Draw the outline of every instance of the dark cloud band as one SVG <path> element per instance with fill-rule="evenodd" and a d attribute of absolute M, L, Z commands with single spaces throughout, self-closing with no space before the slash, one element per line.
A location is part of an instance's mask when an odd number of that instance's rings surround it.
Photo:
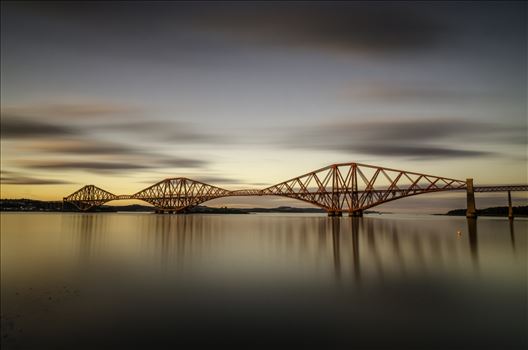
<path fill-rule="evenodd" d="M 18 185 L 54 185 L 69 184 L 73 184 L 73 182 L 62 180 L 48 179 L 32 177 L 24 176 L 2 176 L 0 179 L 1 184 Z"/>
<path fill-rule="evenodd" d="M 63 170 L 71 171 L 75 170 L 80 171 L 86 171 L 94 173 L 100 172 L 103 173 L 121 173 L 129 171 L 146 170 L 150 169 L 174 167 L 185 168 L 195 168 L 203 166 L 205 162 L 197 160 L 168 157 L 166 158 L 157 158 L 150 162 L 145 161 L 131 162 L 126 163 L 122 162 L 113 161 L 25 161 L 19 162 L 19 165 L 26 168 L 35 169 L 58 170 L 65 171 Z"/>
<path fill-rule="evenodd" d="M 3 139 L 20 139 L 31 138 L 54 137 L 59 137 L 79 135 L 79 131 L 75 128 L 68 126 L 41 122 L 22 117 L 6 115 L 2 115 L 1 122 L 0 134 Z"/>
<path fill-rule="evenodd" d="M 405 5 L 397 6 L 380 6 L 362 3 L 334 3 L 328 4 L 316 3 L 306 3 L 301 6 L 291 4 L 269 5 L 265 3 L 246 5 L 219 7 L 214 13 L 203 14 L 207 20 L 198 22 L 217 32 L 239 39 L 246 39 L 250 42 L 260 44 L 282 44 L 291 47 L 310 47 L 326 49 L 364 51 L 384 51 L 413 50 L 427 48 L 437 44 L 439 37 L 447 30 L 428 12 L 420 11 L 415 7 Z"/>
<path fill-rule="evenodd" d="M 365 122 L 336 122 L 298 129 L 283 140 L 282 144 L 292 147 L 381 156 L 396 156 L 414 159 L 427 159 L 473 157 L 492 156 L 493 152 L 476 149 L 471 149 L 491 140 L 503 144 L 510 144 L 521 134 L 526 132 L 526 127 L 517 128 L 485 123 L 451 119 L 422 119 L 408 120 L 392 120 Z M 463 147 L 458 148 L 450 145 L 461 144 L 460 140 L 464 140 Z"/>
<path fill-rule="evenodd" d="M 10 13 L 23 14 L 18 21 L 10 20 L 9 26 L 37 26 L 27 21 L 27 13 L 45 20 L 33 22 L 55 24 L 44 29 L 49 32 L 61 30 L 60 35 L 48 35 L 46 40 L 53 45 L 62 46 L 64 41 L 71 43 L 78 51 L 113 50 L 113 46 L 119 46 L 120 54 L 137 56 L 144 54 L 151 56 L 154 51 L 158 57 L 176 57 L 182 53 L 181 47 L 210 47 L 212 43 L 222 46 L 233 44 L 282 46 L 325 50 L 381 52 L 417 50 L 435 46 L 446 31 L 446 23 L 434 16 L 434 12 L 408 3 L 393 5 L 383 5 L 354 2 L 305 2 L 301 4 L 266 2 L 232 3 L 189 3 L 167 2 L 161 3 L 131 2 L 124 6 L 108 3 L 55 2 L 48 4 L 6 4 Z M 193 42 L 180 40 L 182 32 L 196 34 Z M 138 44 L 147 49 L 137 52 Z M 55 36 L 63 39 L 53 43 Z M 91 26 L 90 32 L 85 30 L 84 26 Z M 64 33 L 63 26 L 70 30 Z"/>
<path fill-rule="evenodd" d="M 407 146 L 385 145 L 370 145 L 362 147 L 354 146 L 348 149 L 344 149 L 344 151 L 381 156 L 389 156 L 393 157 L 398 156 L 409 157 L 415 159 L 440 158 L 452 158 L 475 157 L 488 156 L 494 153 L 489 152 L 472 150 L 456 149 L 443 147 L 425 146 Z"/>
<path fill-rule="evenodd" d="M 29 117 L 45 117 L 55 119 L 71 119 L 94 118 L 102 118 L 124 116 L 128 118 L 136 115 L 140 110 L 136 107 L 106 103 L 100 103 L 95 102 L 91 103 L 70 103 L 40 104 L 26 105 L 11 107 L 5 107 L 1 113 L 11 115 L 21 115 Z"/>

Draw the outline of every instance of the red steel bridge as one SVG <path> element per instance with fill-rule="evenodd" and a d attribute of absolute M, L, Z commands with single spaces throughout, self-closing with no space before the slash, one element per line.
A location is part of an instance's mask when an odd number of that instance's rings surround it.
<path fill-rule="evenodd" d="M 352 216 L 361 216 L 364 210 L 398 199 L 421 194 L 445 191 L 466 190 L 468 200 L 468 218 L 476 215 L 474 192 L 508 192 L 511 214 L 511 200 L 510 191 L 528 191 L 528 185 L 503 186 L 489 186 L 473 187 L 473 179 L 461 180 L 357 163 L 342 163 L 328 166 L 263 189 L 228 190 L 183 177 L 169 178 L 152 185 L 132 195 L 116 195 L 93 185 L 87 185 L 63 199 L 64 203 L 71 203 L 81 211 L 85 211 L 111 201 L 135 199 L 144 201 L 156 207 L 158 213 L 183 213 L 192 207 L 216 198 L 236 196 L 265 196 L 269 195 L 286 197 L 303 201 L 324 209 L 332 216 L 347 213 Z"/>

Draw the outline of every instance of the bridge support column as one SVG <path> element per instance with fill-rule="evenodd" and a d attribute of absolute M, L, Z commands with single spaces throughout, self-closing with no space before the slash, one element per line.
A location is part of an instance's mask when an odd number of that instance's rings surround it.
<path fill-rule="evenodd" d="M 338 217 L 342 216 L 342 212 L 340 211 L 329 210 L 328 213 L 327 211 L 329 217 Z"/>
<path fill-rule="evenodd" d="M 466 181 L 467 189 L 467 206 L 466 217 L 469 218 L 477 218 L 475 199 L 474 191 L 473 180 L 472 178 L 468 178 Z"/>
<path fill-rule="evenodd" d="M 355 211 L 349 212 L 349 217 L 363 217 L 363 210 L 357 210 Z"/>
<path fill-rule="evenodd" d="M 511 220 L 513 220 L 514 216 L 513 215 L 513 210 L 511 196 L 511 191 L 508 191 L 508 218 Z"/>

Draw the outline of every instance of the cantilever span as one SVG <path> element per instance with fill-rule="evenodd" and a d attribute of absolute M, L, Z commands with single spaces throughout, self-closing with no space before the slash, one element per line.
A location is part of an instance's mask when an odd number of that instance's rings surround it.
<path fill-rule="evenodd" d="M 292 198 L 307 202 L 325 209 L 331 214 L 338 215 L 343 212 L 359 214 L 364 210 L 389 201 L 418 194 L 450 190 L 463 190 L 467 188 L 466 181 L 356 163 L 342 163 L 328 166 L 264 189 L 228 190 L 183 177 L 165 179 L 132 195 L 116 195 L 89 184 L 64 199 L 65 202 L 70 202 L 81 210 L 86 210 L 113 200 L 132 199 L 140 199 L 153 205 L 161 212 L 181 212 L 199 204 L 215 198 L 234 196 L 253 196 L 274 195 Z M 526 190 L 528 186 L 475 187 L 476 192 L 503 190 Z"/>
<path fill-rule="evenodd" d="M 263 189 L 228 190 L 184 177 L 169 178 L 152 185 L 132 195 L 115 195 L 93 185 L 87 185 L 63 199 L 66 202 L 71 203 L 79 209 L 84 211 L 113 200 L 134 199 L 142 200 L 155 206 L 159 212 L 180 213 L 207 201 L 217 198 L 235 196 L 262 196 L 269 195 L 286 197 L 303 201 L 324 209 L 331 215 L 340 215 L 344 212 L 354 215 L 360 215 L 364 210 L 393 200 L 425 193 L 454 190 L 464 190 L 468 188 L 466 181 L 358 163 L 342 163 L 331 165 Z M 528 184 L 517 186 L 474 187 L 475 192 L 508 191 L 528 191 Z"/>

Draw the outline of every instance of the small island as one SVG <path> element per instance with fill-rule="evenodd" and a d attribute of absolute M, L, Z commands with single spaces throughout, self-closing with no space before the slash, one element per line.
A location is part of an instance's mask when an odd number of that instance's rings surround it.
<path fill-rule="evenodd" d="M 508 206 L 502 206 L 500 207 L 493 207 L 482 209 L 477 209 L 477 216 L 508 217 Z M 517 206 L 512 208 L 514 217 L 528 217 L 528 206 Z M 440 215 L 457 216 L 466 216 L 466 209 L 456 209 L 448 211 L 446 214 L 442 214 Z"/>

